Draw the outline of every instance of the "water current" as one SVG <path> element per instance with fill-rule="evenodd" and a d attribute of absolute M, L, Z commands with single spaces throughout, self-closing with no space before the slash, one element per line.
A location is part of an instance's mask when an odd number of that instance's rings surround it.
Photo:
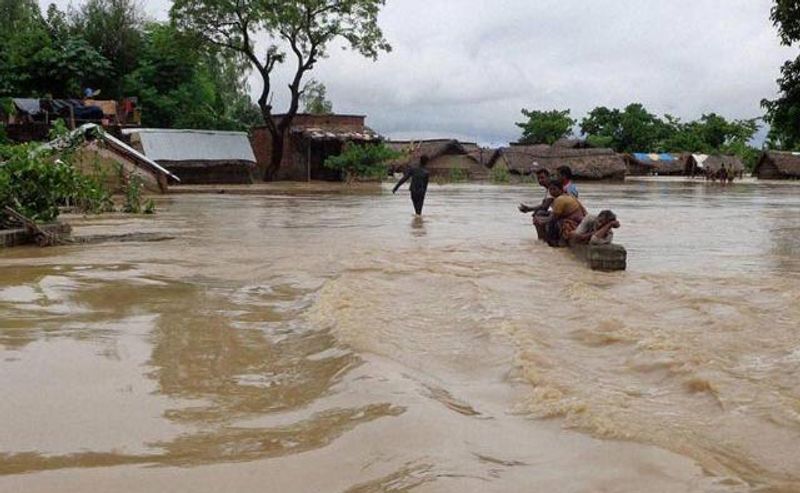
<path fill-rule="evenodd" d="M 181 195 L 162 198 L 155 217 L 105 216 L 74 219 L 77 234 L 160 233 L 174 238 L 159 242 L 111 243 L 0 250 L 0 491 L 329 491 L 333 492 L 594 491 L 800 491 L 800 184 L 743 182 L 731 186 L 661 179 L 581 185 L 582 200 L 589 209 L 613 208 L 624 225 L 615 239 L 628 248 L 629 271 L 609 274 L 590 271 L 569 253 L 538 244 L 528 218 L 515 211 L 518 201 L 537 201 L 543 193 L 531 186 L 452 185 L 431 187 L 424 218 L 415 220 L 407 194 L 295 192 L 291 195 Z"/>

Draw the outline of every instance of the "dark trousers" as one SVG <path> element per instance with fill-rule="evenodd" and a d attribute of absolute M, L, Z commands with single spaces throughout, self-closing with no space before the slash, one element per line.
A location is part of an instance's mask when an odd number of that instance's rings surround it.
<path fill-rule="evenodd" d="M 422 213 L 425 197 L 425 191 L 420 192 L 416 192 L 412 191 L 411 193 L 411 197 L 414 208 L 417 215 L 421 215 Z"/>

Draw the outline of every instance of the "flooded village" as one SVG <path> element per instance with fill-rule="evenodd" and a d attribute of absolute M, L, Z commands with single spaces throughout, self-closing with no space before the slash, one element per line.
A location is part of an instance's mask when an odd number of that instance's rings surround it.
<path fill-rule="evenodd" d="M 0 1 L 0 293 L 0 492 L 516 492 L 800 492 L 800 130 L 794 72 L 800 20 L 791 3 L 773 0 L 647 4 L 503 1 L 499 8 L 469 0 L 463 5 L 379 0 L 260 2 L 86 0 L 71 2 Z M 666 18 L 680 19 L 686 46 L 665 51 L 668 37 L 641 27 Z M 720 85 L 718 76 L 736 68 L 737 81 Z M 619 39 L 611 25 L 625 26 L 632 39 Z M 662 67 L 644 76 L 640 68 L 656 60 Z"/>

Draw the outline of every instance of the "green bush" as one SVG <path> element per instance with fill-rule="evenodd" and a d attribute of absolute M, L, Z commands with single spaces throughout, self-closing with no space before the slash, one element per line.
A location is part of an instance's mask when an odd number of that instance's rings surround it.
<path fill-rule="evenodd" d="M 510 183 L 510 174 L 507 168 L 500 166 L 496 166 L 491 169 L 490 178 L 493 183 Z"/>
<path fill-rule="evenodd" d="M 51 222 L 59 216 L 59 206 L 72 205 L 85 212 L 97 213 L 107 210 L 111 204 L 110 197 L 101 184 L 82 175 L 67 162 L 55 158 L 51 152 L 31 152 L 32 148 L 27 144 L 17 146 L 6 146 L 2 151 L 5 161 L 0 166 L 0 210 L 8 206 L 37 222 Z"/>
<path fill-rule="evenodd" d="M 324 163 L 324 167 L 342 172 L 348 182 L 361 178 L 382 178 L 388 173 L 388 162 L 401 156 L 402 154 L 389 148 L 383 144 L 367 144 L 363 145 L 348 143 L 341 155 L 329 157 Z"/>
<path fill-rule="evenodd" d="M 458 183 L 467 181 L 469 177 L 467 171 L 459 168 L 452 168 L 449 172 L 448 178 L 451 183 Z"/>

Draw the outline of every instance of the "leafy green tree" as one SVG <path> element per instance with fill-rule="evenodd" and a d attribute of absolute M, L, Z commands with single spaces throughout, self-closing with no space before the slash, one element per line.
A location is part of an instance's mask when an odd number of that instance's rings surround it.
<path fill-rule="evenodd" d="M 325 161 L 324 166 L 330 169 L 338 170 L 344 174 L 347 181 L 350 182 L 358 178 L 379 178 L 388 174 L 388 162 L 399 157 L 403 154 L 393 150 L 383 144 L 366 144 L 362 145 L 349 143 L 340 155 L 330 157 Z"/>
<path fill-rule="evenodd" d="M 116 99 L 124 96 L 122 78 L 134 70 L 138 63 L 142 42 L 145 19 L 140 3 L 135 0 L 88 0 L 78 8 L 70 11 L 70 28 L 73 35 L 82 37 L 103 56 L 111 62 L 111 69 L 104 72 L 105 78 L 100 87 L 107 96 Z"/>
<path fill-rule="evenodd" d="M 603 138 L 618 152 L 636 152 L 656 150 L 659 143 L 667 136 L 669 129 L 665 122 L 655 115 L 648 112 L 644 106 L 638 103 L 628 105 L 623 111 L 601 107 L 594 108 L 581 122 L 581 130 L 584 135 Z"/>
<path fill-rule="evenodd" d="M 378 24 L 378 15 L 386 0 L 295 0 L 282 2 L 267 0 L 175 0 L 171 12 L 172 21 L 183 29 L 201 35 L 209 42 L 243 56 L 252 64 L 262 81 L 262 87 L 258 102 L 263 120 L 271 135 L 273 144 L 271 162 L 266 171 L 265 179 L 273 179 L 280 166 L 284 151 L 284 139 L 299 109 L 302 83 L 304 78 L 326 54 L 329 46 L 335 39 L 342 39 L 352 49 L 369 58 L 376 59 L 379 53 L 391 49 Z M 286 61 L 286 46 L 296 62 L 295 72 L 289 85 L 290 103 L 284 117 L 277 123 L 273 118 L 272 98 L 273 94 L 272 77 L 275 66 Z M 256 38 L 268 40 L 266 50 L 258 51 L 255 43 Z"/>
<path fill-rule="evenodd" d="M 327 89 L 324 84 L 314 79 L 310 79 L 305 85 L 301 94 L 301 100 L 304 109 L 303 111 L 307 113 L 321 115 L 333 114 L 333 104 L 327 98 Z"/>
<path fill-rule="evenodd" d="M 137 68 L 125 78 L 125 92 L 139 96 L 142 111 L 143 125 L 164 128 L 197 128 L 231 130 L 245 130 L 261 118 L 246 90 L 245 67 L 236 60 L 225 56 L 217 50 L 205 48 L 195 35 L 178 31 L 170 24 L 152 23 L 146 27 Z"/>
<path fill-rule="evenodd" d="M 31 91 L 43 94 L 49 94 L 55 97 L 80 97 L 82 87 L 90 86 L 100 82 L 104 76 L 111 68 L 111 63 L 83 39 L 78 37 L 71 37 L 62 44 L 51 44 L 43 48 L 31 59 L 30 63 L 26 68 L 30 78 L 29 82 Z"/>
<path fill-rule="evenodd" d="M 516 123 L 516 126 L 522 129 L 522 136 L 519 141 L 522 144 L 534 145 L 539 144 L 544 144 L 551 145 L 560 139 L 571 135 L 576 121 L 570 117 L 570 110 L 565 110 L 561 111 L 557 110 L 545 111 L 521 109 L 521 113 L 528 119 L 524 122 Z"/>
<path fill-rule="evenodd" d="M 777 81 L 779 88 L 779 94 L 777 99 L 771 100 L 766 99 L 762 100 L 762 106 L 766 111 L 765 121 L 770 124 L 770 131 L 768 135 L 768 146 L 792 150 L 800 149 L 800 56 L 794 60 L 785 62 L 781 69 L 781 76 Z M 790 46 L 800 41 L 800 5 L 794 0 L 775 0 L 771 13 L 771 19 L 777 28 L 782 44 Z"/>

